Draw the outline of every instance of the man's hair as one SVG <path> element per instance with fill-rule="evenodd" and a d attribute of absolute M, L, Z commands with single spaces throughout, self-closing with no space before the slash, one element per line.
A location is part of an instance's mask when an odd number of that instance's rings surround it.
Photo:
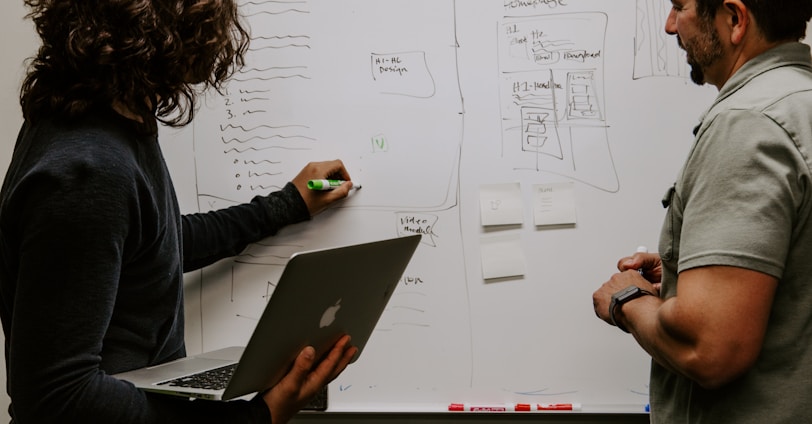
<path fill-rule="evenodd" d="M 146 131 L 156 131 L 155 118 L 171 126 L 183 126 L 191 122 L 195 112 L 196 97 L 208 87 L 221 88 L 223 82 L 243 65 L 249 37 L 240 20 L 235 0 L 25 0 L 42 43 L 36 56 L 30 59 L 28 72 L 22 84 L 20 99 L 24 118 L 32 122 L 49 115 L 65 120 L 75 118 L 95 109 L 110 109 L 114 102 L 119 103 L 143 120 Z"/>
<path fill-rule="evenodd" d="M 767 40 L 771 42 L 794 40 L 799 41 L 805 37 L 807 23 L 812 17 L 812 1 L 808 0 L 741 0 L 752 13 L 757 24 Z M 696 0 L 697 11 L 699 15 L 708 19 L 715 17 L 716 13 L 723 5 L 723 0 Z"/>

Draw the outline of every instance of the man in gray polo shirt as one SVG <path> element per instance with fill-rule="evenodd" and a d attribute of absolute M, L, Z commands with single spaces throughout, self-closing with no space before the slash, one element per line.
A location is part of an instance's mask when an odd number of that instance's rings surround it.
<path fill-rule="evenodd" d="M 632 334 L 653 359 L 651 377 L 651 420 L 656 423 L 812 423 L 812 409 L 807 405 L 812 396 L 812 140 L 812 63 L 809 46 L 800 43 L 812 12 L 810 0 L 673 0 L 665 30 L 686 50 L 693 82 L 713 84 L 720 93 L 695 130 L 696 140 L 683 167 L 663 201 L 668 209 L 660 238 L 659 253 L 639 253 L 619 259 L 617 273 L 592 295 L 598 317 Z"/>

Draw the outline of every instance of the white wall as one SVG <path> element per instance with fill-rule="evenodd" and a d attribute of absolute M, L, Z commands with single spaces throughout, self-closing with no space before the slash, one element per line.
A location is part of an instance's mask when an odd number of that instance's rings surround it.
<path fill-rule="evenodd" d="M 4 172 L 8 165 L 18 130 L 22 121 L 18 98 L 19 89 L 24 70 L 24 60 L 35 53 L 37 46 L 37 38 L 30 20 L 24 20 L 25 10 L 22 1 L 14 1 L 4 2 L 0 8 L 0 26 L 3 32 L 0 42 L 0 50 L 4 56 L 0 64 L 0 129 L 3 133 L 0 137 L 0 168 Z M 0 370 L 0 376 L 3 388 L 0 392 L 0 422 L 5 423 L 9 422 L 7 411 L 10 401 L 5 390 L 6 371 L 4 365 Z"/>

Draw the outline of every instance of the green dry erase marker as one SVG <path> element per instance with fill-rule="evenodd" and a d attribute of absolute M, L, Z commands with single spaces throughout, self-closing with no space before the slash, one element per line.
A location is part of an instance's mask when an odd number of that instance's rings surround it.
<path fill-rule="evenodd" d="M 344 181 L 340 180 L 318 179 L 320 180 L 308 180 L 307 187 L 312 190 L 331 190 L 340 186 Z"/>
<path fill-rule="evenodd" d="M 343 180 L 320 179 L 318 180 L 308 180 L 307 187 L 312 190 L 330 190 L 334 189 L 338 187 L 346 181 Z M 354 185 L 353 188 L 360 189 L 360 185 Z"/>

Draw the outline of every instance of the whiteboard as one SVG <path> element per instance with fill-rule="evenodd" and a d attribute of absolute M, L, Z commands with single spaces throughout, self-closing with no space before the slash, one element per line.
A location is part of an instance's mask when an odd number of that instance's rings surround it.
<path fill-rule="evenodd" d="M 184 210 L 206 212 L 280 188 L 308 161 L 341 158 L 361 189 L 329 211 L 248 248 L 243 254 L 187 276 L 188 339 L 190 352 L 246 342 L 286 260 L 295 251 L 419 233 L 425 236 L 362 356 L 330 386 L 330 411 L 440 412 L 453 402 L 580 402 L 591 412 L 642 412 L 648 401 L 648 357 L 631 338 L 594 317 L 590 294 L 614 273 L 616 260 L 643 244 L 655 248 L 664 211 L 659 200 L 674 178 L 692 140 L 691 130 L 716 91 L 692 85 L 676 41 L 662 31 L 669 4 L 658 0 L 561 0 L 488 2 L 480 0 L 311 0 L 303 1 L 250 1 L 242 5 L 253 39 L 247 65 L 219 95 L 210 95 L 190 129 L 163 134 L 163 141 Z M 572 182 L 576 221 L 565 225 L 537 226 L 534 221 L 535 185 Z M 520 223 L 482 226 L 482 187 L 497 184 L 518 185 Z M 513 258 L 524 266 L 519 276 L 483 279 L 483 248 L 495 238 L 506 238 L 519 248 Z"/>
<path fill-rule="evenodd" d="M 184 212 L 209 211 L 281 188 L 308 161 L 341 158 L 362 190 L 310 221 L 287 227 L 279 235 L 252 245 L 239 256 L 186 275 L 187 342 L 190 353 L 246 342 L 287 258 L 296 251 L 419 233 L 425 237 L 361 358 L 330 386 L 330 412 L 440 412 L 453 402 L 581 402 L 585 412 L 641 412 L 648 401 L 648 356 L 625 334 L 595 318 L 590 296 L 615 270 L 616 260 L 643 244 L 654 250 L 664 213 L 659 200 L 673 181 L 692 140 L 691 130 L 716 91 L 689 83 L 683 56 L 662 29 L 669 4 L 660 0 L 253 0 L 240 3 L 253 37 L 247 65 L 225 88 L 223 95 L 208 93 L 193 125 L 180 130 L 162 128 L 161 141 Z M 572 183 L 576 220 L 569 225 L 535 226 L 536 185 Z M 521 223 L 482 226 L 482 187 L 518 183 Z M 512 258 L 524 265 L 520 276 L 483 279 L 483 247 L 502 237 L 520 248 Z"/>

